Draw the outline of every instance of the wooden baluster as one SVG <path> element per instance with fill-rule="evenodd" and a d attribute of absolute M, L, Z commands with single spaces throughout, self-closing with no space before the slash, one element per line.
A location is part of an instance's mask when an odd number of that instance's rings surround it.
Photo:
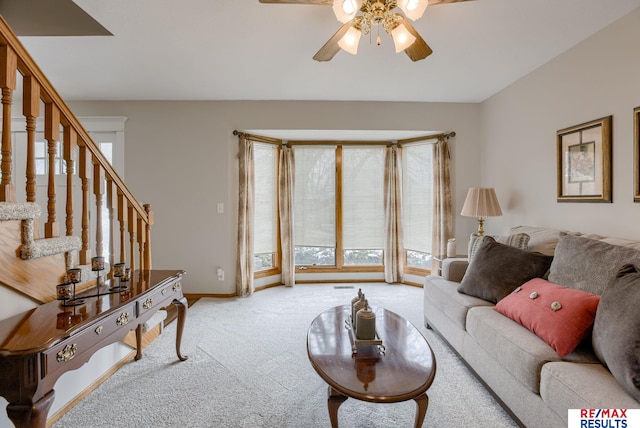
<path fill-rule="evenodd" d="M 25 76 L 23 80 L 23 114 L 26 119 L 27 147 L 26 176 L 26 202 L 36 202 L 36 175 L 35 156 L 36 122 L 37 118 L 40 114 L 40 86 L 36 79 L 31 76 Z"/>
<path fill-rule="evenodd" d="M 83 265 L 89 264 L 91 256 L 89 237 L 89 176 L 90 160 L 88 156 L 86 147 L 83 142 L 79 147 L 78 163 L 79 161 L 79 174 L 81 181 L 82 205 L 82 214 L 81 218 L 82 228 L 81 234 L 82 248 L 79 254 L 80 264 Z"/>
<path fill-rule="evenodd" d="M 145 224 L 143 218 L 138 217 L 137 228 L 138 247 L 139 253 L 139 258 L 140 270 L 146 270 L 145 259 L 144 255 L 146 234 L 144 224 Z"/>
<path fill-rule="evenodd" d="M 113 181 L 107 176 L 106 201 L 108 217 L 108 227 L 109 249 L 109 262 L 112 267 L 115 262 L 115 254 L 114 231 L 114 226 L 113 203 L 114 199 L 113 192 Z M 108 277 L 112 278 L 111 272 Z"/>
<path fill-rule="evenodd" d="M 118 203 L 118 218 L 120 229 L 120 263 L 126 263 L 126 248 L 125 227 L 127 220 L 127 205 L 124 196 L 119 190 L 117 193 Z"/>
<path fill-rule="evenodd" d="M 130 264 L 131 272 L 135 272 L 136 264 L 135 260 L 136 256 L 135 246 L 136 238 L 137 214 L 135 210 L 132 206 L 128 206 L 128 224 L 130 243 Z"/>
<path fill-rule="evenodd" d="M 48 202 L 47 206 L 48 218 L 45 224 L 45 237 L 48 238 L 59 236 L 59 225 L 56 220 L 56 189 L 55 172 L 57 148 L 57 143 L 59 139 L 60 127 L 60 113 L 58 108 L 52 103 L 45 103 L 45 138 L 48 143 L 48 163 L 49 167 L 48 176 Z"/>
<path fill-rule="evenodd" d="M 17 62 L 17 56 L 14 50 L 10 46 L 0 46 L 0 86 L 2 89 L 2 137 L 0 171 L 2 175 L 0 182 L 0 201 L 12 202 L 15 201 L 15 187 L 12 182 L 12 147 L 11 116 L 12 96 L 16 86 Z"/>
<path fill-rule="evenodd" d="M 66 236 L 74 236 L 74 228 L 73 213 L 74 209 L 73 198 L 73 177 L 75 173 L 75 163 L 73 156 L 77 146 L 77 132 L 69 126 L 64 126 L 64 134 L 63 155 L 66 165 L 67 190 L 66 195 Z"/>
<path fill-rule="evenodd" d="M 151 228 L 154 222 L 154 215 L 150 208 L 150 204 L 145 204 L 144 208 L 147 213 L 146 235 L 145 244 L 145 267 L 148 271 L 152 269 L 151 244 Z"/>
<path fill-rule="evenodd" d="M 97 159 L 93 159 L 93 190 L 96 201 L 96 256 L 103 256 L 103 224 L 102 220 L 103 216 L 104 192 L 104 172 Z"/>

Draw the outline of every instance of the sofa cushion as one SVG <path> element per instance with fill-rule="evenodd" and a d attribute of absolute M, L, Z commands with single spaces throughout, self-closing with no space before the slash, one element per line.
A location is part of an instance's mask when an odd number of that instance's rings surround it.
<path fill-rule="evenodd" d="M 535 278 L 527 282 L 496 304 L 495 310 L 519 323 L 537 335 L 554 348 L 560 356 L 565 356 L 572 352 L 580 343 L 593 324 L 600 297 L 580 290 L 566 288 L 539 278 Z"/>
<path fill-rule="evenodd" d="M 539 394 L 540 373 L 542 366 L 549 361 L 560 361 L 561 357 L 546 343 L 533 333 L 524 327 L 494 310 L 493 307 L 474 307 L 469 309 L 467 321 L 467 332 L 496 362 L 512 375 L 529 390 Z"/>
<path fill-rule="evenodd" d="M 625 263 L 630 263 L 640 266 L 640 251 L 627 247 L 615 245 L 578 236 L 564 234 L 560 237 L 550 269 L 549 281 L 571 288 L 578 289 L 594 294 L 601 295 L 607 285 Z"/>
<path fill-rule="evenodd" d="M 616 381 L 608 370 L 600 364 L 580 364 L 564 362 L 549 362 L 544 365 L 541 372 L 540 395 L 544 402 L 559 416 L 567 422 L 567 409 L 592 408 L 596 409 L 609 408 L 640 408 L 640 404 L 627 394 Z"/>
<path fill-rule="evenodd" d="M 613 375 L 625 390 L 637 400 L 640 401 L 640 312 L 637 307 L 640 300 L 640 273 L 635 265 L 624 265 L 602 294 L 601 303 L 596 316 L 592 338 L 594 350 L 599 359 L 607 366 Z"/>
<path fill-rule="evenodd" d="M 508 233 L 511 234 L 525 233 L 530 236 L 528 244 L 528 250 L 533 251 L 540 252 L 547 255 L 553 255 L 561 234 L 564 233 L 570 233 L 574 235 L 580 235 L 580 233 L 542 227 L 532 226 L 516 226 L 509 229 Z"/>
<path fill-rule="evenodd" d="M 456 326 L 462 330 L 466 330 L 466 319 L 469 308 L 476 306 L 494 306 L 491 303 L 481 299 L 460 293 L 457 290 L 458 283 L 452 282 L 436 276 L 431 275 L 425 279 L 424 292 L 425 298 L 427 299 L 450 319 Z M 425 317 L 429 318 L 429 314 L 425 313 Z"/>
<path fill-rule="evenodd" d="M 477 297 L 495 303 L 502 299 L 516 288 L 532 278 L 545 276 L 553 258 L 539 253 L 531 252 L 499 243 L 490 237 L 485 237 L 477 251 L 474 259 L 470 264 L 458 288 L 459 292 Z"/>
<path fill-rule="evenodd" d="M 505 236 L 491 235 L 491 237 L 497 242 L 525 250 L 528 249 L 529 235 L 525 233 L 516 233 L 518 234 L 503 235 Z M 488 235 L 479 236 L 477 233 L 472 233 L 470 237 L 468 249 L 468 258 L 471 263 L 480 245 Z"/>

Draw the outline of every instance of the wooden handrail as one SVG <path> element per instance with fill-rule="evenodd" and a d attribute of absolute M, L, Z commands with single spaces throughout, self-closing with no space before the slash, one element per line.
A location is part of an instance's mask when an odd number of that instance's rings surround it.
<path fill-rule="evenodd" d="M 116 186 L 143 219 L 148 222 L 147 214 L 144 208 L 137 200 L 120 177 L 74 114 L 18 39 L 2 16 L 0 16 L 0 43 L 10 46 L 17 55 L 18 69 L 22 75 L 34 78 L 40 85 L 41 98 L 47 103 L 52 103 L 59 109 L 60 121 L 63 126 L 69 126 L 77 132 L 79 140 L 86 144 L 91 156 L 97 160 L 104 169 L 106 175 L 110 177 Z"/>
<path fill-rule="evenodd" d="M 151 269 L 151 228 L 153 224 L 153 213 L 147 204 L 143 206 L 134 196 L 87 131 L 21 43 L 2 16 L 0 16 L 0 79 L 2 126 L 0 160 L 0 202 L 17 202 L 16 197 L 30 203 L 40 203 L 46 216 L 43 237 L 55 239 L 39 243 L 54 246 L 74 240 L 61 241 L 60 234 L 70 237 L 80 234 L 81 246 L 77 245 L 79 265 L 90 264 L 92 256 L 102 257 L 104 252 L 108 253 L 110 263 L 128 263 L 131 269 Z M 66 270 L 73 262 L 72 252 L 68 251 L 63 255 L 64 266 L 49 262 L 38 283 L 34 285 L 34 278 L 20 273 L 21 269 L 34 271 L 34 267 L 14 268 L 11 274 L 0 274 L 0 282 L 43 302 L 55 298 L 55 284 L 63 280 Z M 20 131 L 11 129 L 13 97 L 19 78 L 22 78 L 22 113 L 25 127 Z M 36 141 L 36 122 L 44 112 L 44 157 L 35 153 L 41 141 Z M 44 166 L 47 177 L 47 195 L 38 192 L 37 169 Z M 17 166 L 13 144 L 26 153 L 26 165 Z M 15 168 L 24 168 L 25 189 L 16 193 L 16 179 L 22 172 Z M 62 176 L 66 176 L 66 191 L 57 193 L 56 187 L 62 184 Z M 26 132 L 26 140 L 14 140 L 14 132 Z M 39 232 L 38 219 L 34 219 L 32 228 L 35 236 Z M 126 231 L 130 236 L 127 244 L 125 235 Z M 119 224 L 116 231 L 116 218 Z"/>

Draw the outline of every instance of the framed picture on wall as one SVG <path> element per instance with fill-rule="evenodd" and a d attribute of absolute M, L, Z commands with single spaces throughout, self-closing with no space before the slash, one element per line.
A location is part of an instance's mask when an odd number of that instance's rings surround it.
<path fill-rule="evenodd" d="M 612 172 L 612 160 L 611 156 L 612 142 L 612 116 L 603 118 L 557 131 L 557 202 L 612 202 L 611 182 Z M 640 201 L 640 191 L 636 189 L 636 195 Z M 640 186 L 640 182 L 636 176 L 636 184 Z"/>
<path fill-rule="evenodd" d="M 634 202 L 640 202 L 640 107 L 636 107 L 633 112 L 634 120 Z"/>

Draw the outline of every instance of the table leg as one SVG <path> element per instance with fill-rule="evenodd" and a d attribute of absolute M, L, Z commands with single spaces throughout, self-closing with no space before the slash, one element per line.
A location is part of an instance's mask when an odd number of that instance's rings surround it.
<path fill-rule="evenodd" d="M 427 395 L 428 394 L 424 393 L 414 399 L 417 405 L 417 410 L 415 422 L 415 428 L 421 428 L 423 424 L 425 418 L 429 400 Z"/>
<path fill-rule="evenodd" d="M 55 395 L 53 390 L 51 390 L 36 402 L 27 404 L 9 403 L 6 409 L 7 415 L 17 428 L 26 428 L 33 427 L 42 428 L 46 427 L 46 424 L 48 412 L 54 400 Z"/>
<path fill-rule="evenodd" d="M 138 324 L 135 331 L 136 341 L 136 348 L 137 348 L 135 357 L 135 361 L 141 360 L 142 356 L 142 339 L 143 333 L 142 329 L 143 325 L 142 324 Z"/>
<path fill-rule="evenodd" d="M 182 297 L 179 299 L 174 299 L 173 303 L 176 307 L 178 312 L 177 317 L 176 345 L 176 351 L 178 358 L 182 361 L 188 360 L 188 357 L 182 355 L 180 349 L 185 320 L 186 315 L 186 311 L 188 307 L 188 303 L 186 297 Z"/>
<path fill-rule="evenodd" d="M 328 389 L 328 407 L 331 424 L 332 428 L 338 428 L 338 410 L 341 404 L 349 398 L 329 386 Z"/>

